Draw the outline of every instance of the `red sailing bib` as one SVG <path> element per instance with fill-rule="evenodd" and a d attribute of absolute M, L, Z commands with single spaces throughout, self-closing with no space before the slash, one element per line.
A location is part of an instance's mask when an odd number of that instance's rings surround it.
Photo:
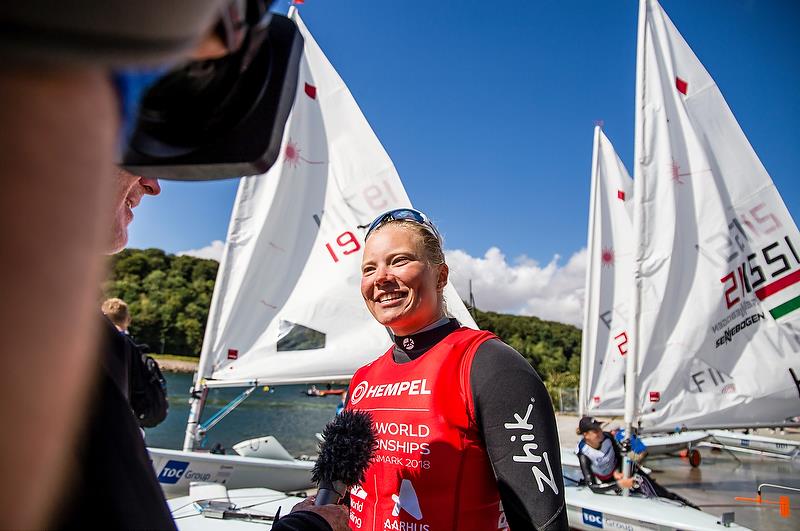
<path fill-rule="evenodd" d="M 392 349 L 372 363 L 360 369 L 352 380 L 348 408 L 371 411 L 379 439 L 377 458 L 367 471 L 365 483 L 351 490 L 350 528 L 361 531 L 484 531 L 506 528 L 495 477 L 485 448 L 479 436 L 470 384 L 470 371 L 474 354 L 479 345 L 495 336 L 488 332 L 459 328 L 415 360 L 400 365 L 393 360 Z"/>

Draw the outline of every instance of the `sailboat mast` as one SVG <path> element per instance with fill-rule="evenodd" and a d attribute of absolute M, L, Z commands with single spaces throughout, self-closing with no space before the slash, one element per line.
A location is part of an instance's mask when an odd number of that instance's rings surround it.
<path fill-rule="evenodd" d="M 591 176 L 589 215 L 587 242 L 587 264 L 585 276 L 584 305 L 584 314 L 582 334 L 580 380 L 579 381 L 579 401 L 578 408 L 580 417 L 584 416 L 587 410 L 588 400 L 587 394 L 590 383 L 588 380 L 590 359 L 589 352 L 591 348 L 593 353 L 592 360 L 597 355 L 596 351 L 597 345 L 590 345 L 590 338 L 588 332 L 592 309 L 590 302 L 590 290 L 594 264 L 593 259 L 593 248 L 598 243 L 594 241 L 597 192 L 600 126 L 596 125 L 594 129 Z"/>
<path fill-rule="evenodd" d="M 637 414 L 636 402 L 638 394 L 637 382 L 638 360 L 641 345 L 639 332 L 640 316 L 641 270 L 644 232 L 643 217 L 644 213 L 643 202 L 647 180 L 643 174 L 646 157 L 644 139 L 644 97 L 645 45 L 647 14 L 647 0 L 640 0 L 637 37 L 635 105 L 634 156 L 634 201 L 633 226 L 634 230 L 633 271 L 634 286 L 632 291 L 630 329 L 632 349 L 626 354 L 625 400 L 624 405 L 625 437 L 627 442 L 632 437 L 634 421 Z M 630 464 L 627 458 L 624 469 L 625 478 L 630 477 Z"/>

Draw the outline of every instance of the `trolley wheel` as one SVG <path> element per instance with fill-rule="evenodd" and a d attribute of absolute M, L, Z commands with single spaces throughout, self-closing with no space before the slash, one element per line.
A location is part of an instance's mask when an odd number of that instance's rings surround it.
<path fill-rule="evenodd" d="M 691 449 L 688 453 L 688 457 L 689 463 L 692 468 L 696 468 L 700 466 L 702 458 L 699 450 Z"/>

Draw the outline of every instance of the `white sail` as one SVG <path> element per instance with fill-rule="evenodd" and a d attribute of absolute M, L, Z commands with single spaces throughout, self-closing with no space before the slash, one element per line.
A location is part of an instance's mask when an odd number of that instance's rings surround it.
<path fill-rule="evenodd" d="M 637 393 L 635 399 L 642 427 L 765 425 L 800 415 L 797 376 L 800 372 L 800 235 L 776 188 L 740 128 L 715 83 L 656 1 L 645 0 L 639 17 L 645 17 L 637 63 L 637 108 L 634 218 L 636 293 L 634 298 Z"/>
<path fill-rule="evenodd" d="M 594 137 L 591 202 L 587 254 L 587 266 L 585 310 L 582 338 L 581 414 L 590 413 L 594 410 L 621 410 L 624 405 L 624 392 L 625 356 L 629 350 L 628 327 L 629 307 L 632 285 L 632 215 L 633 183 L 612 145 L 600 127 L 596 127 Z"/>
<path fill-rule="evenodd" d="M 412 206 L 392 162 L 344 84 L 295 11 L 293 17 L 305 40 L 294 106 L 285 129 L 281 157 L 266 175 L 241 179 L 215 289 L 198 373 L 201 378 L 237 383 L 256 382 L 262 384 L 322 381 L 349 378 L 356 369 L 383 353 L 390 343 L 389 333 L 370 316 L 360 295 L 360 267 L 365 226 L 378 214 L 391 208 Z M 448 285 L 445 294 L 449 311 L 466 326 L 476 326 L 453 287 Z"/>

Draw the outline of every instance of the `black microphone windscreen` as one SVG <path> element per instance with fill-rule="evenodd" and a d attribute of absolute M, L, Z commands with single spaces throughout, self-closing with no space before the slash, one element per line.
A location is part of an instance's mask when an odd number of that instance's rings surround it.
<path fill-rule="evenodd" d="M 337 417 L 327 424 L 323 431 L 323 441 L 320 445 L 320 453 L 312 472 L 312 480 L 318 483 L 338 481 L 350 487 L 364 481 L 367 468 L 374 457 L 378 446 L 377 437 L 374 431 L 372 417 L 368 412 L 345 409 Z"/>

